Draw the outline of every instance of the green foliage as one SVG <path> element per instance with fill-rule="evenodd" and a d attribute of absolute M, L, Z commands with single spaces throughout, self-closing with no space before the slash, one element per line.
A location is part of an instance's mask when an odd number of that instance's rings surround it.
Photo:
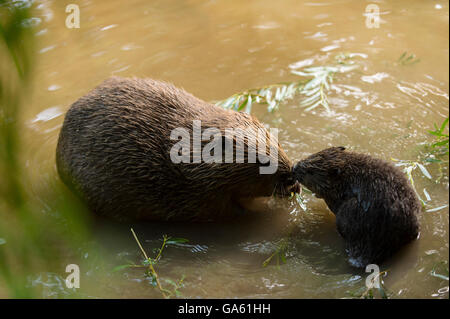
<path fill-rule="evenodd" d="M 355 69 L 358 66 L 352 65 L 348 65 L 346 66 L 325 66 L 305 68 L 303 71 L 292 71 L 292 73 L 301 76 L 311 78 L 302 88 L 300 92 L 306 98 L 299 104 L 303 107 L 305 107 L 305 111 L 309 111 L 314 109 L 318 106 L 322 106 L 329 112 L 331 111 L 328 102 L 327 94 L 330 89 L 330 85 L 333 80 L 334 75 L 337 73 L 341 73 L 348 72 Z"/>
<path fill-rule="evenodd" d="M 312 110 L 319 106 L 324 107 L 329 113 L 330 109 L 327 96 L 330 89 L 330 85 L 336 73 L 341 73 L 348 72 L 356 68 L 356 65 L 351 65 L 344 59 L 337 59 L 337 66 L 327 66 L 309 67 L 299 71 L 294 70 L 290 72 L 303 78 L 301 80 L 292 82 L 285 82 L 268 85 L 258 88 L 249 89 L 243 92 L 237 93 L 226 99 L 216 102 L 217 105 L 227 109 L 232 109 L 238 111 L 244 111 L 251 114 L 251 109 L 254 104 L 266 104 L 269 112 L 277 110 L 282 103 L 292 99 L 299 94 L 305 97 L 300 106 L 304 107 L 306 112 Z"/>
<path fill-rule="evenodd" d="M 184 274 L 179 280 L 176 281 L 176 282 L 170 279 L 165 279 L 163 280 L 173 288 L 171 289 L 165 288 L 162 284 L 159 276 L 155 269 L 155 267 L 161 259 L 164 248 L 169 245 L 173 245 L 188 242 L 188 240 L 183 238 L 173 238 L 166 235 L 163 236 L 163 242 L 161 246 L 157 251 L 155 258 L 149 258 L 133 229 L 131 229 L 134 238 L 144 258 L 141 265 L 139 265 L 132 263 L 116 266 L 112 271 L 120 271 L 129 268 L 145 268 L 145 272 L 144 275 L 150 280 L 150 284 L 154 287 L 158 288 L 164 298 L 169 298 L 173 296 L 180 297 L 182 296 L 179 289 L 183 287 L 183 282 L 185 278 Z"/>
<path fill-rule="evenodd" d="M 447 261 L 444 261 L 440 262 L 435 265 L 430 273 L 431 276 L 444 280 L 449 281 L 449 270 L 448 263 Z"/>
<path fill-rule="evenodd" d="M 227 109 L 232 109 L 238 111 L 245 111 L 246 113 L 250 113 L 253 104 L 267 104 L 269 113 L 277 109 L 281 103 L 294 97 L 301 89 L 304 83 L 303 80 L 299 82 L 292 82 L 272 84 L 259 88 L 250 89 L 240 93 L 237 93 L 226 99 L 215 103 L 217 105 Z"/>
<path fill-rule="evenodd" d="M 393 158 L 390 159 L 395 162 L 395 165 L 399 167 L 403 167 L 403 171 L 406 175 L 419 198 L 419 199 L 422 203 L 423 207 L 424 206 L 426 205 L 426 201 L 422 199 L 420 195 L 417 191 L 415 186 L 415 182 L 413 176 L 413 171 L 414 171 L 418 168 L 426 178 L 431 179 L 433 179 L 431 175 L 425 167 L 424 165 L 419 162 L 415 161 L 404 160 L 400 160 Z M 425 191 L 424 193 L 427 198 L 428 201 L 429 199 L 430 201 L 428 192 Z"/>
<path fill-rule="evenodd" d="M 442 162 L 441 158 L 445 156 L 445 155 L 449 156 L 449 135 L 444 133 L 445 128 L 448 127 L 449 119 L 448 116 L 439 127 L 434 123 L 435 131 L 427 131 L 431 134 L 436 137 L 434 142 L 430 144 L 431 150 L 431 154 L 438 158 L 435 160 Z"/>
<path fill-rule="evenodd" d="M 360 288 L 355 291 L 347 292 L 352 298 L 367 299 L 388 299 L 394 294 L 388 290 L 385 286 L 383 281 L 381 277 L 387 276 L 388 270 L 380 272 L 377 276 L 372 278 L 372 284 L 379 278 L 379 288 L 374 287 L 370 287 L 370 288 L 365 286 Z"/>
<path fill-rule="evenodd" d="M 54 193 L 51 208 L 57 211 L 58 217 L 46 215 L 49 205 L 44 209 L 30 197 L 26 187 L 29 183 L 26 173 L 26 168 L 21 165 L 20 150 L 21 114 L 30 91 L 33 66 L 34 39 L 32 27 L 27 22 L 32 17 L 31 1 L 10 1 L 0 0 L 0 59 L 2 60 L 0 74 L 0 208 L 0 294 L 15 298 L 24 298 L 41 297 L 36 288 L 29 284 L 29 279 L 39 271 L 45 271 L 61 261 L 61 245 L 70 244 L 70 247 L 78 249 L 85 239 L 83 209 L 76 205 L 72 205 L 70 200 L 61 200 L 59 194 Z M 63 226 L 59 219 L 64 219 Z"/>
<path fill-rule="evenodd" d="M 287 247 L 289 242 L 289 238 L 287 238 L 289 237 L 283 238 L 278 242 L 277 247 L 275 250 L 262 264 L 263 267 L 267 267 L 272 261 L 276 260 L 276 265 L 279 266 L 281 261 L 281 263 L 286 263 L 286 255 Z"/>
<path fill-rule="evenodd" d="M 417 57 L 413 54 L 407 55 L 409 54 L 405 51 L 400 57 L 397 61 L 398 64 L 403 66 L 412 65 L 417 63 L 420 62 L 420 59 L 416 58 Z"/>
<path fill-rule="evenodd" d="M 435 137 L 434 140 L 425 144 L 425 152 L 419 155 L 418 160 L 414 161 L 408 160 L 400 160 L 392 158 L 396 166 L 403 167 L 403 170 L 411 183 L 424 207 L 426 207 L 428 202 L 431 200 L 431 196 L 424 187 L 423 192 L 426 200 L 424 200 L 416 189 L 413 174 L 414 171 L 420 171 L 423 176 L 431 180 L 434 178 L 432 176 L 426 168 L 427 165 L 439 165 L 440 174 L 434 182 L 439 183 L 444 174 L 442 168 L 443 163 L 448 165 L 449 147 L 449 135 L 444 133 L 446 126 L 448 128 L 449 118 L 446 118 L 440 126 L 434 125 L 434 131 L 427 131 Z M 427 212 L 433 212 L 448 207 L 448 205 L 443 205 L 443 206 L 428 209 Z"/>

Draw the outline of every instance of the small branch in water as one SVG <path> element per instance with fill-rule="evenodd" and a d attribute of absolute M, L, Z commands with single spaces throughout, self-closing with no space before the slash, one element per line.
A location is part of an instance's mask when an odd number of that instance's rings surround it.
<path fill-rule="evenodd" d="M 147 255 L 135 233 L 133 229 L 131 227 L 131 231 L 144 257 L 148 263 L 148 269 L 151 275 L 155 280 L 159 289 L 161 292 L 164 298 L 169 298 L 173 294 L 168 290 L 163 288 L 160 282 L 159 277 L 153 265 L 160 257 L 167 240 L 167 236 L 164 236 L 164 239 L 163 244 L 159 251 L 159 253 L 155 259 L 156 260 L 153 260 L 147 256 Z"/>
<path fill-rule="evenodd" d="M 131 263 L 117 266 L 113 270 L 113 272 L 122 270 L 128 268 L 147 268 L 145 275 L 150 277 L 152 286 L 157 287 L 160 291 L 164 298 L 169 298 L 175 295 L 177 297 L 181 297 L 182 295 L 179 290 L 180 288 L 184 287 L 183 282 L 185 277 L 184 275 L 176 282 L 169 279 L 164 279 L 166 283 L 173 286 L 172 290 L 167 289 L 162 286 L 161 280 L 154 267 L 161 258 L 163 250 L 167 245 L 180 244 L 188 242 L 188 240 L 184 238 L 173 238 L 166 235 L 163 236 L 163 242 L 160 248 L 159 248 L 157 256 L 153 259 L 149 257 L 144 249 L 137 236 L 133 229 L 131 227 L 131 231 L 135 240 L 138 245 L 141 252 L 145 259 L 142 265 L 138 265 Z"/>
<path fill-rule="evenodd" d="M 372 278 L 372 284 L 374 284 L 376 280 L 379 280 L 380 287 L 378 288 L 377 289 L 382 299 L 388 299 L 387 289 L 384 286 L 380 277 L 380 276 L 384 276 L 388 274 L 388 270 L 386 270 L 379 273 Z M 369 287 L 371 288 L 367 288 L 365 292 L 360 296 L 360 299 L 372 299 L 374 298 L 373 293 L 373 287 Z"/>
<path fill-rule="evenodd" d="M 400 57 L 397 62 L 399 64 L 404 66 L 408 65 L 412 65 L 416 63 L 420 62 L 420 59 L 416 58 L 415 54 L 410 54 L 408 57 L 408 53 L 405 51 Z"/>
<path fill-rule="evenodd" d="M 298 94 L 302 94 L 306 97 L 300 104 L 307 112 L 321 105 L 329 112 L 331 111 L 328 102 L 327 94 L 330 89 L 330 85 L 336 73 L 342 73 L 354 70 L 357 66 L 338 59 L 338 65 L 312 67 L 304 68 L 302 71 L 292 70 L 291 73 L 306 78 L 298 81 L 277 83 L 247 90 L 234 94 L 228 98 L 214 103 L 226 109 L 232 109 L 236 111 L 244 111 L 250 114 L 253 103 L 262 104 L 267 104 L 269 113 L 277 110 L 282 103 L 293 98 Z"/>

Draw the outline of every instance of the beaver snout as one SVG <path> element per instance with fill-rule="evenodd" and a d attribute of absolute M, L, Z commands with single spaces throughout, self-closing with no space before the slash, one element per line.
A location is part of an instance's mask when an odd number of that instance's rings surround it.
<path fill-rule="evenodd" d="M 294 178 L 296 177 L 292 175 L 290 176 L 285 178 L 282 182 L 278 184 L 275 190 L 275 194 L 278 196 L 283 197 L 287 197 L 291 195 L 293 193 L 299 193 L 301 189 L 300 183 Z"/>
<path fill-rule="evenodd" d="M 299 161 L 293 168 L 293 175 L 297 183 L 303 183 L 301 182 L 305 179 L 303 178 L 306 174 L 306 171 L 304 165 L 305 164 L 301 161 Z"/>
<path fill-rule="evenodd" d="M 295 181 L 295 183 L 292 187 L 291 185 L 290 192 L 291 193 L 301 193 L 301 186 L 299 182 L 297 181 Z"/>

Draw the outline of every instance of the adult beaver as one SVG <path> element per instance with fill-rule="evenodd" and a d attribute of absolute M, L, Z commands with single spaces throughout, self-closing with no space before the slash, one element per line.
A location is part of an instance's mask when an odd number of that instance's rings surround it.
<path fill-rule="evenodd" d="M 362 154 L 345 151 L 345 147 L 332 147 L 316 153 L 297 163 L 293 169 L 297 180 L 311 190 L 318 198 L 323 198 L 330 209 L 336 216 L 337 230 L 346 242 L 346 249 L 352 265 L 359 267 L 372 263 L 378 264 L 395 253 L 399 248 L 418 237 L 419 229 L 417 215 L 421 209 L 421 205 L 415 192 L 401 171 L 390 163 Z"/>
<path fill-rule="evenodd" d="M 57 169 L 62 180 L 83 199 L 91 210 L 98 214 L 119 219 L 176 220 L 210 220 L 231 218 L 242 210 L 240 204 L 248 199 L 276 194 L 284 196 L 290 193 L 294 184 L 291 162 L 274 138 L 257 119 L 247 114 L 224 109 L 205 102 L 170 84 L 149 79 L 133 79 L 112 77 L 74 103 L 67 112 L 60 134 L 56 154 Z M 216 153 L 216 147 L 223 147 L 227 150 L 230 146 L 235 156 L 218 152 L 214 157 L 205 159 L 211 149 Z M 212 139 L 216 142 L 206 153 L 198 152 L 199 148 L 204 149 Z M 273 164 L 277 167 L 268 174 L 260 173 Z M 257 161 L 251 161 L 253 153 L 257 153 Z M 235 135 L 226 134 L 233 129 Z M 201 125 L 202 132 L 195 131 Z M 238 160 L 239 153 L 244 156 Z"/>

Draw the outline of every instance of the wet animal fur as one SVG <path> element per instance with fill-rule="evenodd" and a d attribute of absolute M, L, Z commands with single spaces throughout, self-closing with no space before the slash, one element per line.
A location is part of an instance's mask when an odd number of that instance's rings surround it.
<path fill-rule="evenodd" d="M 269 134 L 256 118 L 244 113 L 226 110 L 205 102 L 170 84 L 149 79 L 133 79 L 112 77 L 74 103 L 67 112 L 60 134 L 56 154 L 57 169 L 63 181 L 82 198 L 93 211 L 101 215 L 113 217 L 120 220 L 131 219 L 166 220 L 209 220 L 233 218 L 234 214 L 240 210 L 239 200 L 275 194 L 285 195 L 293 183 L 291 162 L 278 144 L 278 171 L 273 175 L 259 175 L 260 163 L 253 164 L 245 163 L 187 163 L 173 164 L 168 153 L 176 141 L 170 140 L 170 132 L 177 127 L 187 128 L 192 138 L 192 120 L 201 120 L 202 130 L 212 127 L 219 128 L 223 134 L 225 128 L 264 129 L 268 138 Z"/>
<path fill-rule="evenodd" d="M 362 267 L 372 263 L 379 264 L 391 256 L 402 246 L 418 237 L 419 229 L 417 216 L 421 209 L 421 205 L 414 191 L 402 171 L 388 162 L 365 155 L 345 151 L 343 147 L 332 147 L 316 153 L 297 163 L 293 169 L 297 180 L 311 190 L 318 198 L 323 198 L 330 209 L 336 216 L 337 230 L 344 239 L 351 263 L 355 266 Z"/>

